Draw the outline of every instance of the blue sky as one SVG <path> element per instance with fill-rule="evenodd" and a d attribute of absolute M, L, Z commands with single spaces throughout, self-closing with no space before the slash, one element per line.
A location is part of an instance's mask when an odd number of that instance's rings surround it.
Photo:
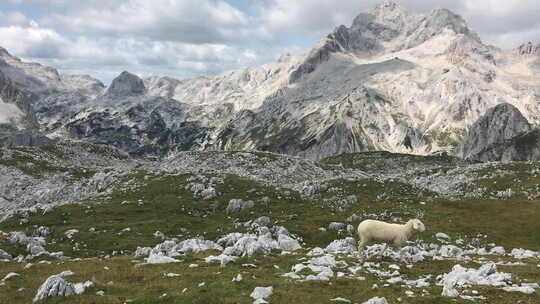
<path fill-rule="evenodd" d="M 260 65 L 274 60 L 284 53 L 302 53 L 308 51 L 318 40 L 341 24 L 349 25 L 358 13 L 381 1 L 374 0 L 151 0 L 1 0 L 0 5 L 0 45 L 15 55 L 27 60 L 35 61 L 58 68 L 61 72 L 73 74 L 89 74 L 107 83 L 124 69 L 143 76 L 156 75 L 179 77 L 191 77 L 217 74 L 233 68 Z M 503 48 L 513 48 L 524 42 L 532 41 L 540 44 L 540 7 L 536 0 L 395 0 L 398 4 L 411 11 L 425 12 L 438 7 L 445 7 L 463 16 L 484 41 Z"/>

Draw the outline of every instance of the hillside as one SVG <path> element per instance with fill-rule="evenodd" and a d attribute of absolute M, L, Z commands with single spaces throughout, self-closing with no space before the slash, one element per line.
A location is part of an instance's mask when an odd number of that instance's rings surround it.
<path fill-rule="evenodd" d="M 371 9 L 360 13 L 349 26 L 339 26 L 306 54 L 294 56 L 286 54 L 277 61 L 258 67 L 243 68 L 212 77 L 177 79 L 166 77 L 141 78 L 128 72 L 121 73 L 108 88 L 88 75 L 63 75 L 53 68 L 23 61 L 2 49 L 0 69 L 17 88 L 31 95 L 31 108 L 41 132 L 54 139 L 73 139 L 113 146 L 135 156 L 165 156 L 180 151 L 265 151 L 319 160 L 336 154 L 382 150 L 397 153 L 424 155 L 443 152 L 460 155 L 460 145 L 471 126 L 490 109 L 502 103 L 513 105 L 533 127 L 538 125 L 540 117 L 539 102 L 540 81 L 536 67 L 540 57 L 534 44 L 526 43 L 516 49 L 504 50 L 484 44 L 462 17 L 446 9 L 436 9 L 426 14 L 415 14 L 390 1 L 384 1 Z"/>
<path fill-rule="evenodd" d="M 2 197 L 18 205 L 0 225 L 0 254 L 4 254 L 0 276 L 17 273 L 1 283 L 0 302 L 27 303 L 36 295 L 38 287 L 50 276 L 69 270 L 75 274 L 63 277 L 69 282 L 91 281 L 91 285 L 80 295 L 47 299 L 46 303 L 109 303 L 130 301 L 136 303 L 225 303 L 248 302 L 255 287 L 273 286 L 270 302 L 328 303 L 330 299 L 343 298 L 359 304 L 373 297 L 385 297 L 389 303 L 468 303 L 471 295 L 479 303 L 535 303 L 538 295 L 533 283 L 538 282 L 539 244 L 538 209 L 540 163 L 484 164 L 466 162 L 449 156 L 416 156 L 380 152 L 340 155 L 318 163 L 274 154 L 239 152 L 192 152 L 164 161 L 133 161 L 117 151 L 96 146 L 57 144 L 39 148 L 3 149 L 0 165 L 3 171 Z M 381 245 L 371 245 L 363 261 L 358 259 L 353 232 L 359 221 L 370 218 L 400 223 L 415 216 L 427 225 L 427 232 L 417 235 L 407 247 L 400 251 L 389 249 L 380 257 Z M 451 272 L 456 264 L 475 269 L 489 262 L 497 262 L 497 276 L 512 275 L 499 286 L 475 282 L 470 289 L 458 287 L 458 300 L 442 295 L 444 282 L 438 275 Z M 30 189 L 43 189 L 17 192 L 14 182 Z M 504 286 L 518 289 L 524 292 L 503 291 Z M 240 282 L 230 281 L 241 274 Z"/>

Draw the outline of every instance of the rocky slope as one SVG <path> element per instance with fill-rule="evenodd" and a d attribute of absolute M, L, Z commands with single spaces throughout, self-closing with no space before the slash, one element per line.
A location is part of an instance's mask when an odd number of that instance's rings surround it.
<path fill-rule="evenodd" d="M 535 161 L 540 160 L 540 129 L 536 128 L 529 123 L 518 109 L 511 105 L 507 104 L 501 104 L 491 109 L 469 128 L 468 132 L 459 148 L 459 156 L 465 159 L 488 162 L 499 161 L 509 162 L 512 161 Z"/>
<path fill-rule="evenodd" d="M 466 159 L 478 157 L 483 151 L 487 147 L 501 144 L 505 141 L 522 134 L 530 131 L 532 127 L 518 109 L 509 104 L 501 104 L 491 109 L 469 128 L 468 132 L 460 146 L 460 156 Z"/>
<path fill-rule="evenodd" d="M 338 153 L 379 150 L 417 154 L 428 154 L 443 151 L 460 154 L 459 145 L 470 126 L 491 108 L 502 103 L 514 105 L 533 126 L 540 122 L 540 77 L 538 73 L 540 58 L 538 47 L 529 42 L 514 50 L 503 50 L 484 44 L 461 17 L 445 9 L 437 9 L 425 14 L 414 14 L 389 1 L 385 1 L 373 8 L 359 14 L 350 26 L 340 26 L 324 38 L 307 54 L 299 56 L 285 55 L 276 62 L 254 68 L 244 68 L 213 77 L 180 79 L 154 77 L 142 79 L 124 71 L 106 90 L 102 84 L 87 76 L 64 76 L 53 69 L 19 60 L 2 49 L 0 69 L 21 89 L 33 94 L 32 105 L 42 131 L 52 138 L 73 138 L 103 144 L 109 144 L 135 155 L 165 155 L 181 150 L 260 150 L 299 156 L 317 160 Z"/>
<path fill-rule="evenodd" d="M 482 161 L 503 161 L 507 162 L 514 161 L 536 161 L 540 160 L 540 129 L 535 129 L 498 143 L 485 147 L 475 158 Z"/>
<path fill-rule="evenodd" d="M 0 235 L 0 303 L 29 303 L 33 300 L 60 303 L 133 302 L 204 303 L 251 303 L 250 296 L 255 302 L 290 303 L 293 297 L 298 304 L 327 303 L 452 303 L 465 304 L 471 301 L 495 303 L 534 303 L 539 296 L 538 273 L 540 246 L 533 232 L 539 229 L 540 163 L 474 164 L 447 156 L 417 156 L 377 152 L 346 154 L 330 158 L 321 163 L 271 153 L 229 152 L 186 152 L 162 162 L 136 162 L 116 150 L 94 145 L 68 142 L 37 148 L 0 149 L 0 205 Z M 362 220 L 372 219 L 401 224 L 414 217 L 421 219 L 428 230 L 410 236 L 409 242 L 399 249 L 372 243 L 361 252 L 356 246 L 355 228 Z M 356 175 L 341 176 L 347 170 Z M 3 219 L 4 211 L 13 215 Z"/>

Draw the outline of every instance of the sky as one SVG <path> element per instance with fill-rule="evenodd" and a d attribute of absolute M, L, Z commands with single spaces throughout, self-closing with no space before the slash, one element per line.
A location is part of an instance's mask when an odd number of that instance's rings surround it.
<path fill-rule="evenodd" d="M 238 67 L 255 66 L 274 61 L 283 53 L 301 54 L 313 47 L 315 43 L 339 25 L 350 25 L 354 17 L 364 10 L 374 6 L 383 0 L 0 0 L 0 45 L 17 57 L 55 67 L 66 74 L 89 74 L 107 83 L 124 70 L 143 76 L 155 75 L 182 78 L 215 75 Z M 447 8 L 463 16 L 485 42 L 506 49 L 516 47 L 525 42 L 540 43 L 540 6 L 537 0 L 394 0 L 409 11 L 425 13 L 435 8 Z"/>

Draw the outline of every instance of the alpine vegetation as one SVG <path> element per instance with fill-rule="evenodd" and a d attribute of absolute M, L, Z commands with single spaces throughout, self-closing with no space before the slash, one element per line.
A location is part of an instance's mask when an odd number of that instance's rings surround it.
<path fill-rule="evenodd" d="M 214 75 L 180 79 L 150 75 L 145 72 L 123 72 L 107 86 L 89 75 L 68 75 L 48 66 L 25 61 L 0 47 L 0 303 L 295 303 L 299 304 L 338 303 L 386 304 L 449 303 L 539 303 L 540 294 L 540 110 L 540 47 L 530 42 L 509 51 L 485 44 L 462 17 L 444 8 L 417 14 L 386 0 L 361 13 L 347 26 L 339 26 L 303 55 L 285 55 L 275 62 Z M 152 53 L 174 50 L 182 64 L 215 70 L 231 50 L 224 43 L 233 36 L 237 44 L 255 34 L 271 39 L 268 26 L 237 32 L 233 26 L 266 18 L 249 18 L 235 9 L 241 1 L 201 1 L 200 6 L 185 5 L 184 1 L 137 1 L 119 2 L 126 19 L 115 20 L 114 32 L 95 43 L 118 39 L 117 47 L 152 47 L 146 56 L 124 53 L 141 67 L 148 62 L 165 66 L 173 63 L 171 58 L 152 58 Z M 73 19 L 54 15 L 41 24 L 26 21 L 8 12 L 0 12 L 3 21 L 18 23 L 0 34 L 31 30 L 32 35 L 21 35 L 14 53 L 26 48 L 37 36 L 47 40 L 22 57 L 35 58 L 45 46 L 48 62 L 60 62 L 56 57 L 72 53 L 74 65 L 88 52 L 99 67 L 119 66 L 121 58 L 102 62 L 104 50 L 54 49 L 54 42 L 71 43 L 46 27 L 98 14 L 102 18 L 90 28 L 77 20 L 77 43 L 94 43 L 85 35 L 109 28 L 106 21 L 115 14 L 84 5 Z M 52 7 L 49 3 L 20 4 L 13 0 L 9 7 Z M 209 25 L 178 29 L 193 20 L 208 20 Z M 167 31 L 147 28 L 149 21 L 167 25 Z M 71 12 L 81 1 L 54 7 Z M 195 9 L 178 21 L 171 12 Z M 137 35 L 123 40 L 135 19 Z M 209 55 L 212 59 L 203 66 L 192 60 Z M 260 14 L 271 12 L 274 2 L 269 0 Z M 140 5 L 145 8 L 144 16 L 133 13 Z M 273 16 L 281 20 L 283 14 L 276 11 Z M 205 40 L 195 34 L 204 30 Z M 222 26 L 212 26 L 216 17 Z M 153 47 L 152 37 L 161 41 Z M 152 13 L 159 8 L 159 19 Z"/>

